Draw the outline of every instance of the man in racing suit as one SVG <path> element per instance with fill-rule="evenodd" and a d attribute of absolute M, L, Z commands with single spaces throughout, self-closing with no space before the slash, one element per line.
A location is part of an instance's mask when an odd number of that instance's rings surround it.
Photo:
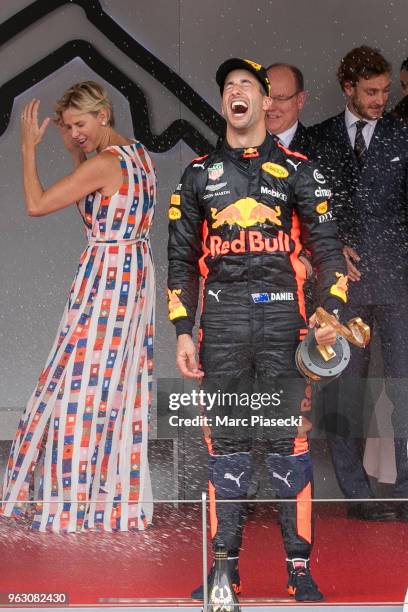
<path fill-rule="evenodd" d="M 264 416 L 282 417 L 284 425 L 268 430 L 268 471 L 277 497 L 294 502 L 279 504 L 280 524 L 286 552 L 290 594 L 300 601 L 318 601 L 323 597 L 310 574 L 309 563 L 312 540 L 311 511 L 312 468 L 307 439 L 308 420 L 304 417 L 300 428 L 284 417 L 297 416 L 310 408 L 310 390 L 296 369 L 294 355 L 300 339 L 307 332 L 302 291 L 305 269 L 297 258 L 302 246 L 309 252 L 318 277 L 320 302 L 327 310 L 337 312 L 346 300 L 345 264 L 328 200 L 319 193 L 326 182 L 319 170 L 302 155 L 287 150 L 266 133 L 264 119 L 269 103 L 269 84 L 265 68 L 248 60 L 232 59 L 221 64 L 216 77 L 222 96 L 222 111 L 227 123 L 226 141 L 215 152 L 193 161 L 186 169 L 179 185 L 171 197 L 169 213 L 169 318 L 175 325 L 178 338 L 176 363 L 185 377 L 202 379 L 205 390 L 242 394 L 256 390 L 276 396 Z M 230 576 L 237 592 L 241 589 L 237 561 L 241 543 L 245 503 L 215 503 L 215 500 L 244 500 L 251 477 L 250 453 L 254 431 L 241 420 L 253 411 L 238 401 L 229 405 L 219 405 L 212 412 L 212 425 L 216 424 L 215 416 L 229 415 L 232 424 L 242 423 L 243 427 L 212 427 L 207 439 L 209 450 L 209 483 L 213 543 L 228 548 Z M 200 277 L 204 278 L 201 322 L 200 367 L 196 361 L 194 344 L 191 338 L 199 295 Z M 318 344 L 332 344 L 336 333 L 330 328 L 315 329 Z M 202 586 L 191 595 L 202 599 Z"/>

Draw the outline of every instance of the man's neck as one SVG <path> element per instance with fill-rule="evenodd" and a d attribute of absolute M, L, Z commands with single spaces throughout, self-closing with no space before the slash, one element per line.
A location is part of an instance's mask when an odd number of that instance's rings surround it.
<path fill-rule="evenodd" d="M 377 119 L 372 119 L 365 117 L 361 116 L 361 114 L 354 107 L 350 101 L 349 101 L 347 105 L 347 108 L 350 113 L 355 117 L 360 120 L 362 120 L 370 123 L 374 123 L 379 120 Z"/>
<path fill-rule="evenodd" d="M 231 148 L 243 148 L 256 147 L 261 146 L 264 141 L 266 137 L 266 129 L 264 125 L 261 125 L 257 130 L 251 129 L 247 131 L 239 131 L 232 129 L 227 125 L 226 139 L 228 144 Z"/>
<path fill-rule="evenodd" d="M 360 120 L 365 120 L 365 118 L 361 116 L 358 112 L 354 107 L 350 101 L 349 101 L 347 105 L 347 107 L 350 113 Z"/>

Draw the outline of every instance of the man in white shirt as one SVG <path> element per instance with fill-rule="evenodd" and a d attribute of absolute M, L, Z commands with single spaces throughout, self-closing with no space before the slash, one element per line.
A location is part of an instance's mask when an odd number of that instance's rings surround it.
<path fill-rule="evenodd" d="M 310 159 L 314 157 L 312 144 L 305 127 L 299 120 L 300 113 L 304 106 L 307 96 L 304 86 L 304 78 L 300 69 L 293 65 L 281 63 L 274 63 L 268 67 L 267 72 L 270 84 L 270 92 L 271 105 L 266 114 L 266 129 L 277 138 L 282 146 L 289 150 L 303 154 Z M 311 279 L 313 272 L 309 259 L 303 252 L 300 259 L 305 266 L 307 278 L 304 288 L 307 313 L 311 315 L 314 310 L 313 288 Z"/>
<path fill-rule="evenodd" d="M 267 71 L 271 89 L 271 106 L 266 115 L 266 126 L 268 131 L 277 137 L 282 145 L 290 150 L 299 152 L 309 157 L 312 152 L 306 129 L 299 121 L 299 115 L 304 106 L 306 98 L 306 93 L 304 89 L 304 80 L 302 72 L 296 67 L 288 64 L 276 63 L 269 66 Z"/>

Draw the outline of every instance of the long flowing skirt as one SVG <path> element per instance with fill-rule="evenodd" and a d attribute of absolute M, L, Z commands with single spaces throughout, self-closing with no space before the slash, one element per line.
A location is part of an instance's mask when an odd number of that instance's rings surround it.
<path fill-rule="evenodd" d="M 37 386 L 21 418 L 11 450 L 3 490 L 3 515 L 19 517 L 31 509 L 32 527 L 41 531 L 70 532 L 92 529 L 108 531 L 142 530 L 151 523 L 153 508 L 147 449 L 151 398 L 155 286 L 154 271 L 148 241 L 122 245 L 89 245 L 83 253 L 69 296 L 55 341 Z M 37 503 L 26 503 L 35 498 Z"/>

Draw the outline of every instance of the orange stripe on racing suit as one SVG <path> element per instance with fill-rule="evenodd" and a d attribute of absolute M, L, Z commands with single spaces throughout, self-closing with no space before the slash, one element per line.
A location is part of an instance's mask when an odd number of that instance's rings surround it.
<path fill-rule="evenodd" d="M 201 317 L 204 305 L 205 285 L 208 274 L 208 268 L 205 263 L 205 259 L 209 252 L 209 250 L 206 244 L 208 233 L 208 226 L 207 221 L 204 221 L 202 229 L 202 249 L 203 253 L 198 263 L 200 272 L 202 279 L 200 290 L 199 309 L 200 307 L 200 317 Z M 201 344 L 203 340 L 203 331 L 200 326 L 198 333 L 198 355 L 200 354 L 200 350 Z"/>
<path fill-rule="evenodd" d="M 296 518 L 297 524 L 296 526 L 298 535 L 310 543 L 312 539 L 312 488 L 310 482 L 296 495 Z M 305 388 L 305 397 L 301 402 L 300 410 L 302 417 L 302 426 L 298 429 L 298 433 L 294 441 L 294 454 L 301 454 L 309 451 L 309 447 L 307 433 L 312 427 L 311 423 L 303 414 L 311 410 L 311 400 L 312 394 L 311 385 L 307 384 Z"/>
<path fill-rule="evenodd" d="M 310 482 L 298 493 L 296 500 L 296 508 L 297 530 L 298 535 L 303 538 L 308 542 L 311 543 L 312 539 L 312 486 Z"/>
<path fill-rule="evenodd" d="M 213 539 L 217 532 L 218 525 L 218 521 L 216 511 L 216 505 L 215 488 L 211 481 L 208 481 L 209 493 L 209 500 L 210 522 L 210 526 L 211 538 Z"/>
<path fill-rule="evenodd" d="M 304 320 L 306 321 L 306 313 L 303 286 L 306 279 L 306 271 L 305 267 L 301 262 L 298 257 L 302 249 L 302 245 L 300 241 L 300 226 L 299 219 L 296 213 L 293 211 L 292 218 L 292 224 L 290 237 L 295 242 L 295 250 L 291 253 L 290 258 L 291 264 L 295 274 L 298 290 L 297 288 L 298 297 L 299 311 Z"/>
<path fill-rule="evenodd" d="M 210 252 L 207 246 L 208 229 L 208 225 L 207 221 L 204 221 L 202 229 L 202 249 L 203 253 L 198 263 L 202 278 L 200 302 L 200 315 L 201 315 L 204 307 L 205 289 L 206 280 L 208 275 L 208 268 L 205 262 L 205 259 Z M 216 511 L 216 500 L 215 487 L 209 479 L 208 483 L 209 501 L 210 529 L 211 537 L 213 539 L 217 533 L 218 521 Z M 211 437 L 211 429 L 207 426 L 203 426 L 202 428 L 209 455 L 214 454 Z M 198 353 L 200 353 L 200 347 L 203 340 L 203 332 L 200 327 L 198 337 Z"/>
<path fill-rule="evenodd" d="M 287 148 L 278 141 L 277 144 L 278 147 L 282 150 L 283 150 L 286 155 L 288 155 L 296 157 L 307 161 L 308 159 L 308 157 L 296 151 L 293 151 Z"/>
<path fill-rule="evenodd" d="M 200 273 L 203 278 L 206 279 L 208 275 L 208 268 L 205 262 L 205 258 L 211 253 L 207 245 L 208 229 L 208 224 L 205 220 L 202 227 L 202 251 L 203 253 L 198 262 Z"/>

